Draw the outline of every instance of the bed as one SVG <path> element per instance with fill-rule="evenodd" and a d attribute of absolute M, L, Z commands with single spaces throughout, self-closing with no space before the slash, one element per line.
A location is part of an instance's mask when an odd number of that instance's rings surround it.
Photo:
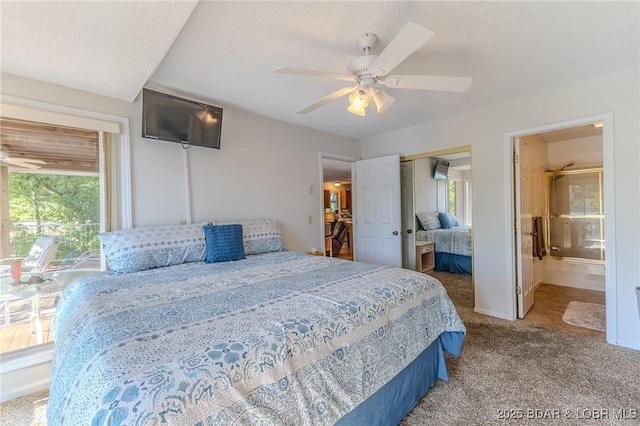
<path fill-rule="evenodd" d="M 413 271 L 285 251 L 279 250 L 247 255 L 237 261 L 186 261 L 171 251 L 172 265 L 114 275 L 106 272 L 77 279 L 63 292 L 54 322 L 55 349 L 47 410 L 48 424 L 175 424 L 180 425 L 277 424 L 300 425 L 359 424 L 396 424 L 438 379 L 447 379 L 444 352 L 459 355 L 466 330 L 439 280 Z M 244 247 L 255 253 L 245 234 Z"/>
<path fill-rule="evenodd" d="M 435 270 L 471 275 L 472 273 L 472 235 L 470 226 L 460 225 L 459 221 L 452 214 L 432 212 L 433 213 L 421 213 L 415 214 L 421 229 L 416 232 L 416 241 L 434 242 L 435 262 Z"/>

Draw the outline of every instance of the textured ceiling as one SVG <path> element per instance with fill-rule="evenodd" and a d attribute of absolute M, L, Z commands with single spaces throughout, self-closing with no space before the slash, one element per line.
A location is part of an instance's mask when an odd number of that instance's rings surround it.
<path fill-rule="evenodd" d="M 150 75 L 151 84 L 219 105 L 238 108 L 273 118 L 356 138 L 391 131 L 539 94 L 640 67 L 640 2 L 403 2 L 391 1 L 361 2 L 199 2 L 188 18 L 193 3 L 173 2 L 73 2 L 52 4 L 47 2 L 2 2 L 2 71 L 128 100 L 137 93 Z M 366 118 L 347 113 L 347 98 L 336 100 L 306 115 L 296 115 L 297 110 L 345 86 L 346 82 L 272 73 L 280 65 L 344 73 L 350 61 L 360 54 L 356 41 L 365 31 L 378 34 L 378 54 L 409 20 L 433 30 L 435 36 L 394 70 L 393 74 L 413 74 L 467 76 L 475 80 L 466 93 L 386 89 L 397 101 L 381 116 L 368 109 Z M 92 61 L 108 57 L 92 67 Z"/>
<path fill-rule="evenodd" d="M 134 100 L 147 80 L 155 70 L 196 5 L 196 1 L 165 2 L 141 1 L 122 2 L 118 1 L 42 1 L 38 2 L 24 1 L 1 1 L 0 6 L 0 42 L 1 71 L 128 101 Z"/>

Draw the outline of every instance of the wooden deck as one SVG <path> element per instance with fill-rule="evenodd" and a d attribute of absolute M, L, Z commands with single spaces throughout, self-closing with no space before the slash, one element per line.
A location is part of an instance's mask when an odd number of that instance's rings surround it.
<path fill-rule="evenodd" d="M 31 324 L 27 322 L 21 324 L 8 326 L 0 328 L 0 354 L 36 345 L 38 344 L 36 334 L 31 332 Z M 43 319 L 43 343 L 53 341 L 53 337 L 50 331 L 50 325 L 53 317 Z"/>

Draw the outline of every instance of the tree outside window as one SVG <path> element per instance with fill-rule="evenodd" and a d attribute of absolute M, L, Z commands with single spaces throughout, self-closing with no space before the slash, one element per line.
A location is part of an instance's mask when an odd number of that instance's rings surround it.
<path fill-rule="evenodd" d="M 455 215 L 456 213 L 456 182 L 452 180 L 448 180 L 447 182 L 448 188 L 448 212 Z"/>

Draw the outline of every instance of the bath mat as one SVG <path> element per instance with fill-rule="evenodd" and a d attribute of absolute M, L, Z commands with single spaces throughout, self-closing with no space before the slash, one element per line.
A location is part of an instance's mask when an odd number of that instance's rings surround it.
<path fill-rule="evenodd" d="M 576 326 L 601 331 L 605 331 L 606 327 L 606 322 L 605 305 L 601 304 L 571 301 L 567 307 L 562 319 L 567 323 Z"/>

